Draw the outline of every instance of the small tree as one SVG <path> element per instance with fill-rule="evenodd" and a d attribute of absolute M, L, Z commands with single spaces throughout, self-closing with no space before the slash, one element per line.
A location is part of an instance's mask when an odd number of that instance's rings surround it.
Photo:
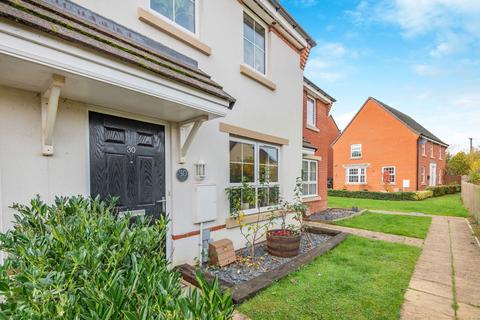
<path fill-rule="evenodd" d="M 245 240 L 250 251 L 250 255 L 251 259 L 255 259 L 255 251 L 256 245 L 266 234 L 271 223 L 271 221 L 262 222 L 255 188 L 251 186 L 248 182 L 244 180 L 241 186 L 237 187 L 226 188 L 227 196 L 230 202 L 230 215 L 238 222 L 241 234 Z M 244 210 L 249 208 L 250 204 L 255 204 L 257 211 L 256 220 L 251 223 L 246 223 Z M 260 182 L 260 185 L 258 198 L 261 199 L 266 196 L 262 193 L 268 186 L 268 182 Z"/>
<path fill-rule="evenodd" d="M 460 152 L 448 159 L 447 162 L 447 166 L 446 168 L 447 174 L 452 175 L 465 175 L 469 174 L 470 170 L 470 165 L 469 160 L 465 152 Z"/>
<path fill-rule="evenodd" d="M 382 174 L 384 187 L 387 192 L 389 191 L 389 185 L 391 182 L 391 177 L 388 171 L 383 169 L 383 170 Z"/>

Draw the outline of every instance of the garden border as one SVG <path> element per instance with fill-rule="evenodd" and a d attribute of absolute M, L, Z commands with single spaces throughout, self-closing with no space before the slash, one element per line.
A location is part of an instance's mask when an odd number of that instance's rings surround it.
<path fill-rule="evenodd" d="M 319 220 L 311 219 L 310 216 L 304 218 L 303 220 L 309 222 L 318 222 L 327 224 L 338 221 L 354 218 L 354 217 L 359 216 L 366 212 L 367 211 L 369 211 L 369 209 L 362 209 L 357 212 L 349 216 L 344 217 L 332 220 Z M 348 210 L 350 209 L 340 208 L 336 208 L 328 207 L 328 209 L 335 209 L 344 210 Z"/>
<path fill-rule="evenodd" d="M 300 267 L 312 261 L 317 257 L 322 255 L 335 247 L 347 238 L 348 233 L 314 226 L 308 226 L 307 232 L 319 234 L 328 234 L 334 236 L 330 240 L 308 251 L 293 258 L 293 259 L 277 268 L 245 282 L 237 284 L 230 283 L 223 280 L 219 279 L 219 285 L 222 290 L 228 290 L 231 292 L 233 301 L 238 304 L 249 298 L 269 286 L 274 282 L 286 276 Z M 195 274 L 198 268 L 187 264 L 184 264 L 177 267 L 177 269 L 181 274 L 184 280 L 198 287 Z M 204 273 L 207 280 L 213 280 L 215 277 L 208 273 Z"/>

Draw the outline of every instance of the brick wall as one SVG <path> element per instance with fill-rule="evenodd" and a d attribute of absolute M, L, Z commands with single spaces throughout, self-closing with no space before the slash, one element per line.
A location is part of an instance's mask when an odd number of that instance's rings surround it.
<path fill-rule="evenodd" d="M 328 118 L 327 123 L 326 138 L 329 146 L 328 149 L 327 170 L 327 178 L 329 179 L 333 179 L 333 148 L 331 145 L 337 138 L 340 134 L 341 133 L 334 120 L 331 114 Z"/>
<path fill-rule="evenodd" d="M 426 141 L 425 148 L 425 155 L 422 154 L 422 144 L 419 140 L 418 145 L 418 190 L 424 190 L 430 185 L 431 175 L 430 170 L 430 166 L 433 162 L 436 166 L 436 185 L 445 184 L 446 157 L 445 147 L 439 145 L 430 141 Z M 422 167 L 425 167 L 425 182 L 422 181 Z M 434 148 L 434 153 L 432 158 L 431 154 L 431 148 L 432 144 Z M 440 160 L 440 147 L 441 148 L 442 155 Z"/>
<path fill-rule="evenodd" d="M 411 191 L 416 189 L 417 173 L 417 151 L 418 135 L 408 128 L 373 100 L 369 99 L 355 118 L 334 145 L 334 189 L 381 191 L 388 189 L 388 191 L 402 190 L 403 180 L 410 180 L 410 187 L 404 191 Z M 346 169 L 347 165 L 367 165 L 367 175 L 365 184 L 346 184 Z M 382 180 L 382 170 L 383 166 L 396 166 L 396 183 L 386 186 Z M 352 144 L 362 144 L 362 159 L 350 159 L 350 148 Z"/>
<path fill-rule="evenodd" d="M 307 127 L 306 123 L 307 105 L 307 99 L 308 95 L 306 90 L 304 90 L 303 117 L 303 136 L 318 149 L 313 156 L 318 157 L 318 196 L 321 198 L 314 201 L 306 202 L 309 206 L 309 214 L 327 209 L 327 182 L 328 160 L 328 150 L 329 146 L 328 139 L 328 120 L 330 107 L 331 106 L 316 98 L 316 126 L 318 130 L 313 130 Z"/>

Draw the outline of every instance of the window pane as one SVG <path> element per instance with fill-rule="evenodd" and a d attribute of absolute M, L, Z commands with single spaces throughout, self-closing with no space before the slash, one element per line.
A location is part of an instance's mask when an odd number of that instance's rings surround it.
<path fill-rule="evenodd" d="M 308 161 L 303 160 L 302 163 L 302 181 L 308 181 Z"/>
<path fill-rule="evenodd" d="M 175 22 L 190 31 L 195 33 L 195 2 L 192 0 L 175 0 Z"/>
<path fill-rule="evenodd" d="M 315 109 L 314 111 L 315 105 L 313 100 L 308 98 L 307 101 L 307 124 L 312 125 L 314 126 L 315 124 Z"/>
<path fill-rule="evenodd" d="M 242 182 L 242 171 L 241 164 L 237 163 L 230 163 L 230 182 L 233 183 L 238 183 Z"/>
<path fill-rule="evenodd" d="M 317 194 L 317 184 L 313 183 L 315 184 L 310 184 L 310 191 L 309 189 L 311 195 Z"/>
<path fill-rule="evenodd" d="M 305 184 L 304 182 L 303 187 L 303 195 L 307 195 L 309 194 L 308 191 L 308 184 Z"/>
<path fill-rule="evenodd" d="M 248 182 L 254 182 L 254 164 L 243 164 L 243 179 L 247 181 Z"/>
<path fill-rule="evenodd" d="M 272 182 L 278 182 L 278 166 L 270 166 L 268 167 L 269 177 L 269 181 Z"/>
<path fill-rule="evenodd" d="M 260 24 L 256 23 L 255 23 L 255 45 L 261 49 L 261 50 L 265 51 L 265 30 Z"/>
<path fill-rule="evenodd" d="M 259 207 L 264 207 L 268 206 L 269 192 L 268 188 L 264 187 L 265 188 L 258 188 L 258 203 Z"/>
<path fill-rule="evenodd" d="M 253 164 L 254 162 L 255 157 L 254 156 L 254 145 L 248 144 L 242 144 L 243 150 L 243 162 Z"/>
<path fill-rule="evenodd" d="M 254 20 L 249 16 L 245 14 L 244 15 L 244 38 L 248 39 L 253 45 L 254 42 Z"/>
<path fill-rule="evenodd" d="M 257 47 L 255 47 L 255 69 L 260 72 L 263 73 L 265 73 L 265 56 L 264 52 Z"/>
<path fill-rule="evenodd" d="M 260 164 L 265 164 L 274 165 L 278 164 L 278 152 L 276 148 L 264 146 L 262 146 L 261 145 L 259 155 L 260 153 Z"/>
<path fill-rule="evenodd" d="M 230 161 L 233 162 L 241 162 L 242 160 L 242 144 L 237 142 L 231 141 L 230 142 Z"/>
<path fill-rule="evenodd" d="M 277 205 L 279 202 L 279 188 L 278 186 L 274 186 L 269 188 L 269 205 Z"/>
<path fill-rule="evenodd" d="M 311 161 L 310 164 L 310 176 L 309 180 L 312 181 L 317 181 L 317 162 L 315 161 Z"/>
<path fill-rule="evenodd" d="M 248 65 L 252 67 L 254 67 L 254 45 L 247 40 L 244 39 L 244 62 Z"/>
<path fill-rule="evenodd" d="M 172 20 L 173 20 L 173 1 L 175 0 L 151 0 L 151 9 L 158 12 L 159 13 Z"/>

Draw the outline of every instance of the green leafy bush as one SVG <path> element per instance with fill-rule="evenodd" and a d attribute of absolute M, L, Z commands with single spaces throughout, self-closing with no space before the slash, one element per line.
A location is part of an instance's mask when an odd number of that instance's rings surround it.
<path fill-rule="evenodd" d="M 3 302 L 0 306 L 0 317 L 13 319 L 230 319 L 233 312 L 233 304 L 229 294 L 220 293 L 217 280 L 209 284 L 201 275 L 197 275 L 200 286 L 199 290 L 181 290 L 179 273 L 170 270 L 162 247 L 166 236 L 166 220 L 161 219 L 152 224 L 142 218 L 132 223 L 129 217 L 118 218 L 113 215 L 114 203 L 79 197 L 57 198 L 54 205 L 49 206 L 37 198 L 32 200 L 30 206 L 16 205 L 15 228 L 0 236 L 0 249 L 9 254 L 0 270 L 0 293 L 3 297 Z"/>
<path fill-rule="evenodd" d="M 433 196 L 436 197 L 445 195 L 450 194 L 458 193 L 461 192 L 461 185 L 440 185 L 442 186 L 428 187 L 427 190 L 433 191 Z"/>
<path fill-rule="evenodd" d="M 410 200 L 423 200 L 427 198 L 432 197 L 433 193 L 431 192 L 420 191 L 418 192 L 383 192 L 361 191 L 356 191 L 340 190 L 328 189 L 328 195 L 331 196 L 341 197 L 358 198 L 368 199 L 385 200 L 403 201 Z"/>
<path fill-rule="evenodd" d="M 415 194 L 415 200 L 425 200 L 425 199 L 433 197 L 433 192 L 430 190 L 423 190 L 425 191 L 420 191 L 414 192 Z"/>

